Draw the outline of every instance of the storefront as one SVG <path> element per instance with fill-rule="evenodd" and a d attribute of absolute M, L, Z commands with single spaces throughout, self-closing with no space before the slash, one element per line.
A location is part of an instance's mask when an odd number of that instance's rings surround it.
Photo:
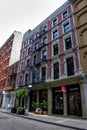
<path fill-rule="evenodd" d="M 34 108 L 32 106 L 33 102 L 37 102 L 37 91 L 32 91 L 29 93 L 30 99 L 30 111 L 33 112 L 34 110 Z"/>
<path fill-rule="evenodd" d="M 53 92 L 52 100 L 53 98 L 52 103 L 52 113 L 54 114 L 58 114 L 62 115 L 63 113 L 63 93 L 61 89 L 61 87 L 56 87 L 58 88 L 53 88 L 52 92 Z"/>
<path fill-rule="evenodd" d="M 83 115 L 85 111 L 85 106 L 84 108 L 82 107 L 86 105 L 82 102 L 84 100 L 85 102 L 84 97 L 84 86 L 77 83 L 74 83 L 79 81 L 79 78 L 76 79 L 76 81 L 73 77 L 71 81 L 71 78 L 70 80 L 68 79 L 69 80 L 64 79 L 62 83 L 62 80 L 60 83 L 59 81 L 53 82 L 49 84 L 48 83 L 44 84 L 41 86 L 37 85 L 39 86 L 33 86 L 33 89 L 31 89 L 30 96 L 30 111 L 34 110 L 32 108 L 32 103 L 35 102 L 40 102 L 40 103 L 44 100 L 46 100 L 48 103 L 48 113 L 49 115 L 54 114 L 62 115 L 66 116 L 70 115 L 68 116 L 83 116 Z M 60 84 L 60 86 L 56 86 L 58 85 Z M 72 84 L 70 84 L 71 82 L 72 81 Z M 67 82 L 66 83 L 66 84 L 63 83 Z M 39 88 L 42 87 L 42 89 Z"/>
<path fill-rule="evenodd" d="M 81 105 L 81 101 L 80 88 L 78 84 L 75 85 L 67 86 L 67 96 L 68 110 L 68 115 L 72 115 L 81 116 L 82 114 Z"/>

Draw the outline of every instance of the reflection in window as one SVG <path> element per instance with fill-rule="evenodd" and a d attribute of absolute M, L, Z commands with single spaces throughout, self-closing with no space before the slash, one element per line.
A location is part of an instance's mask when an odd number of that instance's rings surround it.
<path fill-rule="evenodd" d="M 67 75 L 69 76 L 74 75 L 74 64 L 73 57 L 71 57 L 67 59 Z"/>
<path fill-rule="evenodd" d="M 65 44 L 66 50 L 71 48 L 72 46 L 71 41 L 71 37 L 70 37 L 66 39 L 65 40 Z"/>
<path fill-rule="evenodd" d="M 58 79 L 59 77 L 59 63 L 58 62 L 53 64 L 54 72 L 54 79 Z"/>

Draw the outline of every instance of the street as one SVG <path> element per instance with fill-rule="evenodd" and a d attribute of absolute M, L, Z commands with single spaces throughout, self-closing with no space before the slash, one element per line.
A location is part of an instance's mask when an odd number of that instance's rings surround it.
<path fill-rule="evenodd" d="M 58 126 L 45 123 L 42 123 L 37 121 L 26 119 L 19 117 L 15 117 L 17 116 L 10 115 L 3 113 L 0 112 L 0 130 L 73 130 L 75 129 L 66 128 Z"/>

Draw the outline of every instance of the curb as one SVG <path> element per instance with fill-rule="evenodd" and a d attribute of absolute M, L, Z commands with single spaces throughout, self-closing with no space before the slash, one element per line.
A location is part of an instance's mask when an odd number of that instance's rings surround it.
<path fill-rule="evenodd" d="M 65 125 L 52 122 L 48 121 L 45 121 L 40 119 L 36 119 L 28 116 L 29 117 L 20 115 L 12 113 L 11 113 L 0 111 L 1 112 L 7 114 L 14 115 L 12 116 L 20 117 L 25 119 L 38 121 L 41 122 L 50 124 L 63 127 L 74 129 L 79 130 L 87 130 L 87 129 L 77 127 L 73 126 Z"/>

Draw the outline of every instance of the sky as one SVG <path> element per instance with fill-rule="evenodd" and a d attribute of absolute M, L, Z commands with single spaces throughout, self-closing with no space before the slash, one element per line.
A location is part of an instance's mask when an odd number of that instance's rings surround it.
<path fill-rule="evenodd" d="M 0 0 L 0 47 L 2 46 L 15 30 L 21 32 L 23 37 L 23 34 L 29 29 L 33 29 L 52 13 L 65 2 L 68 0 Z"/>

